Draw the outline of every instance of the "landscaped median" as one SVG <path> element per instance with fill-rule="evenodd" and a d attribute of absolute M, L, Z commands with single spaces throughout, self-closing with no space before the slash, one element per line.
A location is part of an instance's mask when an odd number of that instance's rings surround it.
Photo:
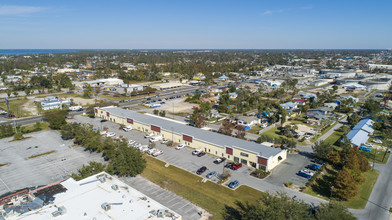
<path fill-rule="evenodd" d="M 197 205 L 204 208 L 213 215 L 213 219 L 222 219 L 222 212 L 226 206 L 235 206 L 234 202 L 237 200 L 243 202 L 253 202 L 260 198 L 263 192 L 251 188 L 247 186 L 242 185 L 235 190 L 232 190 L 228 188 L 209 181 L 201 183 L 202 179 L 204 179 L 189 172 L 174 166 L 165 167 L 165 163 L 157 159 L 146 156 L 144 157 L 147 161 L 147 166 L 141 175 L 149 180 L 162 187 L 171 191 Z"/>
<path fill-rule="evenodd" d="M 33 155 L 27 158 L 27 159 L 31 159 L 36 158 L 42 156 L 48 155 L 57 152 L 54 150 L 50 151 L 44 153 Z"/>

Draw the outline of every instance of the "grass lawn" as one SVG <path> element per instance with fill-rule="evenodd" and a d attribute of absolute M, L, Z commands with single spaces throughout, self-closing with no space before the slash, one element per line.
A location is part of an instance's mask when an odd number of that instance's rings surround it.
<path fill-rule="evenodd" d="M 367 158 L 369 161 L 369 162 L 373 163 L 374 158 L 376 163 L 385 164 L 388 160 L 390 154 L 388 153 L 385 154 L 385 151 L 386 150 L 381 150 L 373 149 L 373 147 L 371 152 L 361 151 L 360 150 L 360 154 Z M 385 158 L 383 162 L 384 154 L 385 156 Z"/>
<path fill-rule="evenodd" d="M 279 133 L 278 127 L 274 127 L 270 129 L 269 130 L 262 133 L 260 134 L 271 137 L 272 138 L 278 138 L 282 137 Z"/>
<path fill-rule="evenodd" d="M 334 122 L 334 123 L 329 124 L 327 128 L 323 130 L 323 131 L 312 138 L 311 137 L 310 142 L 312 142 L 312 143 L 318 140 L 318 138 L 322 136 L 336 125 L 338 122 Z"/>
<path fill-rule="evenodd" d="M 358 195 L 354 198 L 347 201 L 341 201 L 342 204 L 349 208 L 358 209 L 363 209 L 366 205 L 368 199 L 370 195 L 376 181 L 379 173 L 375 170 L 372 169 L 362 174 L 365 180 L 359 187 Z M 325 175 L 317 179 L 313 185 L 304 190 L 304 192 L 310 195 L 318 197 L 329 201 L 331 195 L 330 188 L 335 177 L 337 171 L 329 165 L 325 168 Z"/>
<path fill-rule="evenodd" d="M 336 131 L 333 133 L 326 139 L 323 141 L 329 144 L 333 145 L 339 140 L 343 137 L 343 132 L 339 131 Z"/>
<path fill-rule="evenodd" d="M 259 198 L 264 193 L 246 186 L 241 186 L 235 190 L 232 190 L 228 188 L 209 181 L 205 183 L 201 183 L 202 178 L 189 172 L 173 166 L 164 167 L 165 163 L 154 158 L 146 156 L 147 166 L 141 175 L 149 180 L 162 187 L 169 190 L 182 197 L 202 207 L 215 216 L 213 216 L 213 219 L 222 219 L 222 213 L 226 205 L 229 206 L 234 206 L 234 202 L 237 200 L 243 202 L 247 201 L 251 203 Z"/>
<path fill-rule="evenodd" d="M 21 98 L 19 99 L 14 99 L 9 101 L 9 107 L 10 113 L 14 114 L 17 118 L 29 116 L 29 114 L 27 111 L 23 110 L 22 105 L 26 103 L 29 100 L 25 98 Z M 7 111 L 7 106 L 5 101 L 1 101 L 0 104 L 0 108 L 6 111 Z"/>
<path fill-rule="evenodd" d="M 31 125 L 22 126 L 22 128 L 25 132 L 23 133 L 29 133 L 34 132 L 35 128 L 35 124 L 29 124 Z M 48 130 L 49 128 L 49 123 L 47 122 L 40 122 L 40 126 L 41 130 Z"/>

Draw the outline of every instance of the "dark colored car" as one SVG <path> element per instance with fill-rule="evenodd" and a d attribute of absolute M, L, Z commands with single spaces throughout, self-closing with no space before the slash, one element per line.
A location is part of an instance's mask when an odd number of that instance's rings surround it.
<path fill-rule="evenodd" d="M 310 164 L 307 166 L 308 169 L 316 171 L 320 171 L 321 170 L 321 166 L 316 164 L 312 164 L 314 163 Z"/>
<path fill-rule="evenodd" d="M 316 164 L 324 165 L 325 163 L 323 160 L 316 158 L 311 161 L 314 163 L 318 163 Z"/>
<path fill-rule="evenodd" d="M 106 122 L 108 121 L 104 119 L 100 121 L 101 123 Z"/>
<path fill-rule="evenodd" d="M 231 166 L 232 171 L 233 170 L 236 170 L 242 167 L 242 164 L 241 163 L 237 163 Z"/>
<path fill-rule="evenodd" d="M 230 162 L 226 164 L 225 167 L 226 168 L 230 168 L 236 163 Z"/>
<path fill-rule="evenodd" d="M 202 167 L 195 172 L 199 175 L 200 175 L 206 171 L 207 169 L 208 168 L 204 166 Z"/>
<path fill-rule="evenodd" d="M 201 153 L 197 154 L 198 157 L 201 157 L 205 155 L 207 153 L 203 152 L 199 152 Z"/>

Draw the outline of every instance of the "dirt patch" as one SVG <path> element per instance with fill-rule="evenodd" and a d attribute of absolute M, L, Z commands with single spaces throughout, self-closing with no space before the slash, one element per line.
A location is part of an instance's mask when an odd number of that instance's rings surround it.
<path fill-rule="evenodd" d="M 78 97 L 74 97 L 72 98 L 71 98 L 75 104 L 84 106 L 87 105 L 94 104 L 95 102 L 95 100 L 93 99 L 86 99 Z"/>
<path fill-rule="evenodd" d="M 28 115 L 38 115 L 38 112 L 36 104 L 34 102 L 36 97 L 35 96 L 33 97 L 27 97 L 28 101 L 22 105 L 22 109 L 27 112 L 28 112 Z"/>
<path fill-rule="evenodd" d="M 299 128 L 295 130 L 298 132 L 303 132 L 305 133 L 313 130 L 315 129 L 306 125 L 300 124 L 294 124 L 290 122 L 285 122 L 287 123 L 284 123 L 283 127 L 287 125 L 291 125 L 292 126 L 296 125 Z"/>
<path fill-rule="evenodd" d="M 161 110 L 165 110 L 166 112 L 173 113 L 190 113 L 193 111 L 193 107 L 198 105 L 196 104 L 195 104 L 184 102 L 185 98 L 180 98 L 176 99 L 170 100 L 165 101 L 165 104 L 163 104 L 159 107 L 155 109 Z"/>

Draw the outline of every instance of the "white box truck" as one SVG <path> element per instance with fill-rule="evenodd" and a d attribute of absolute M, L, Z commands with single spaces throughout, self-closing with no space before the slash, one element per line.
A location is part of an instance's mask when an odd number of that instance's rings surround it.
<path fill-rule="evenodd" d="M 155 142 L 160 141 L 163 139 L 162 135 L 158 135 L 151 137 L 149 141 L 151 142 Z"/>

